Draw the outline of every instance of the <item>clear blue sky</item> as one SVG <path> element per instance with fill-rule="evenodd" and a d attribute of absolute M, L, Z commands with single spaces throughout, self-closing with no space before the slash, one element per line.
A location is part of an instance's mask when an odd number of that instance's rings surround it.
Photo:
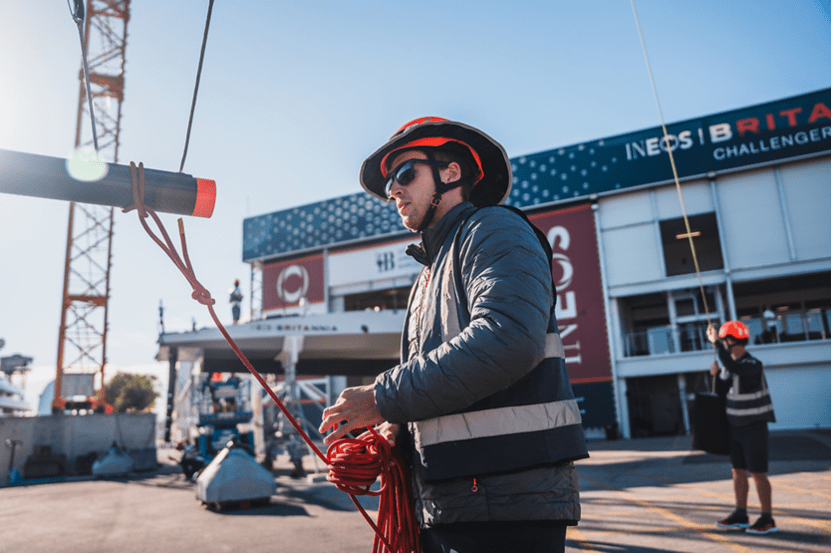
<path fill-rule="evenodd" d="M 243 218 L 356 192 L 359 164 L 406 120 L 432 114 L 473 124 L 502 142 L 511 157 L 660 125 L 630 0 L 468 1 L 216 1 L 185 172 L 218 182 L 217 208 L 211 220 L 186 218 L 189 250 L 199 278 L 218 300 L 218 314 L 230 322 L 226 290 L 240 277 L 248 297 L 249 267 L 241 262 Z M 830 2 L 821 0 L 635 0 L 664 114 L 668 123 L 831 87 Z M 0 149 L 67 157 L 74 143 L 80 61 L 79 39 L 65 0 L 0 0 Z M 181 157 L 208 0 L 144 0 L 131 3 L 119 162 L 142 161 L 146 167 L 177 171 Z M 0 356 L 20 353 L 34 357 L 38 371 L 30 386 L 39 390 L 55 369 L 68 210 L 65 202 L 0 194 L 0 338 L 7 340 Z M 159 300 L 166 306 L 166 331 L 177 331 L 211 323 L 205 309 L 190 299 L 190 287 L 141 229 L 135 215 L 116 214 L 108 350 L 108 371 L 164 368 L 155 362 Z M 162 216 L 168 227 L 175 230 L 175 217 Z"/>

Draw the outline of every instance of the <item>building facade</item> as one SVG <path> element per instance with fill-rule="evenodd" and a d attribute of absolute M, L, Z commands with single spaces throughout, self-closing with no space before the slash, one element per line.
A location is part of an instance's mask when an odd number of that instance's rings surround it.
<path fill-rule="evenodd" d="M 555 309 L 566 350 L 567 365 L 589 436 L 628 437 L 689 433 L 689 405 L 696 392 L 710 389 L 707 369 L 715 357 L 704 330 L 731 318 L 745 322 L 751 329 L 750 352 L 763 361 L 777 417 L 774 429 L 830 427 L 831 241 L 830 88 L 799 96 L 677 123 L 641 131 L 512 158 L 514 181 L 508 204 L 522 208 L 551 241 L 558 298 Z M 334 388 L 355 380 L 368 380 L 398 361 L 398 337 L 409 289 L 421 267 L 405 254 L 405 247 L 418 239 L 403 229 L 394 207 L 359 192 L 348 196 L 245 219 L 243 260 L 252 266 L 252 320 L 234 327 L 232 333 L 274 369 L 286 336 L 305 337 L 305 348 L 297 353 L 298 374 L 364 377 L 333 382 Z M 163 335 L 162 347 L 186 347 L 209 367 L 230 358 L 213 331 Z"/>

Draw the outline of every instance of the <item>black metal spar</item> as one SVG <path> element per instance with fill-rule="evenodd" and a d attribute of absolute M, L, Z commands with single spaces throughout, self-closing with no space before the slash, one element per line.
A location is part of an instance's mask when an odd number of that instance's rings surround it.
<path fill-rule="evenodd" d="M 133 204 L 132 180 L 129 166 L 111 163 L 59 158 L 0 149 L 0 193 L 4 193 L 125 208 Z M 214 209 L 216 190 L 215 181 L 197 178 L 190 175 L 145 168 L 144 206 L 158 212 L 206 217 L 210 217 Z"/>

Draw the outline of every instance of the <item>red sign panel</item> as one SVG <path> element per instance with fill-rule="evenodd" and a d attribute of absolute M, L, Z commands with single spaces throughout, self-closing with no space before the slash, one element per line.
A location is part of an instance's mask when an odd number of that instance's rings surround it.
<path fill-rule="evenodd" d="M 309 304 L 323 302 L 325 298 L 324 271 L 323 253 L 311 256 L 268 265 L 264 267 L 262 275 L 262 296 L 263 310 L 281 309 L 287 307 L 298 306 L 303 298 Z"/>
<path fill-rule="evenodd" d="M 608 346 L 600 265 L 593 211 L 590 204 L 528 216 L 530 220 L 544 232 L 550 242 L 553 252 L 552 270 L 557 293 L 555 312 L 566 353 L 567 370 L 573 383 L 598 382 L 612 379 L 610 358 Z"/>

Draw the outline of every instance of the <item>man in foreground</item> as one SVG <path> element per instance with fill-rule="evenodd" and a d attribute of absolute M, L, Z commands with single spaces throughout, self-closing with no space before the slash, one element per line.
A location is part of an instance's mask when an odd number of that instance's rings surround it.
<path fill-rule="evenodd" d="M 580 517 L 578 481 L 572 461 L 588 456 L 579 411 L 569 381 L 553 309 L 554 291 L 547 244 L 525 218 L 500 205 L 508 196 L 512 181 L 510 163 L 502 146 L 476 128 L 438 118 L 422 118 L 408 123 L 364 162 L 359 179 L 366 191 L 377 198 L 394 202 L 405 227 L 421 234 L 421 246 L 411 245 L 407 252 L 425 266 L 411 292 L 401 343 L 401 364 L 379 375 L 373 384 L 344 390 L 335 405 L 324 410 L 321 432 L 335 428 L 324 440 L 328 445 L 353 430 L 371 425 L 402 449 L 409 463 L 424 552 L 564 551 L 566 526 L 577 524 Z"/>

